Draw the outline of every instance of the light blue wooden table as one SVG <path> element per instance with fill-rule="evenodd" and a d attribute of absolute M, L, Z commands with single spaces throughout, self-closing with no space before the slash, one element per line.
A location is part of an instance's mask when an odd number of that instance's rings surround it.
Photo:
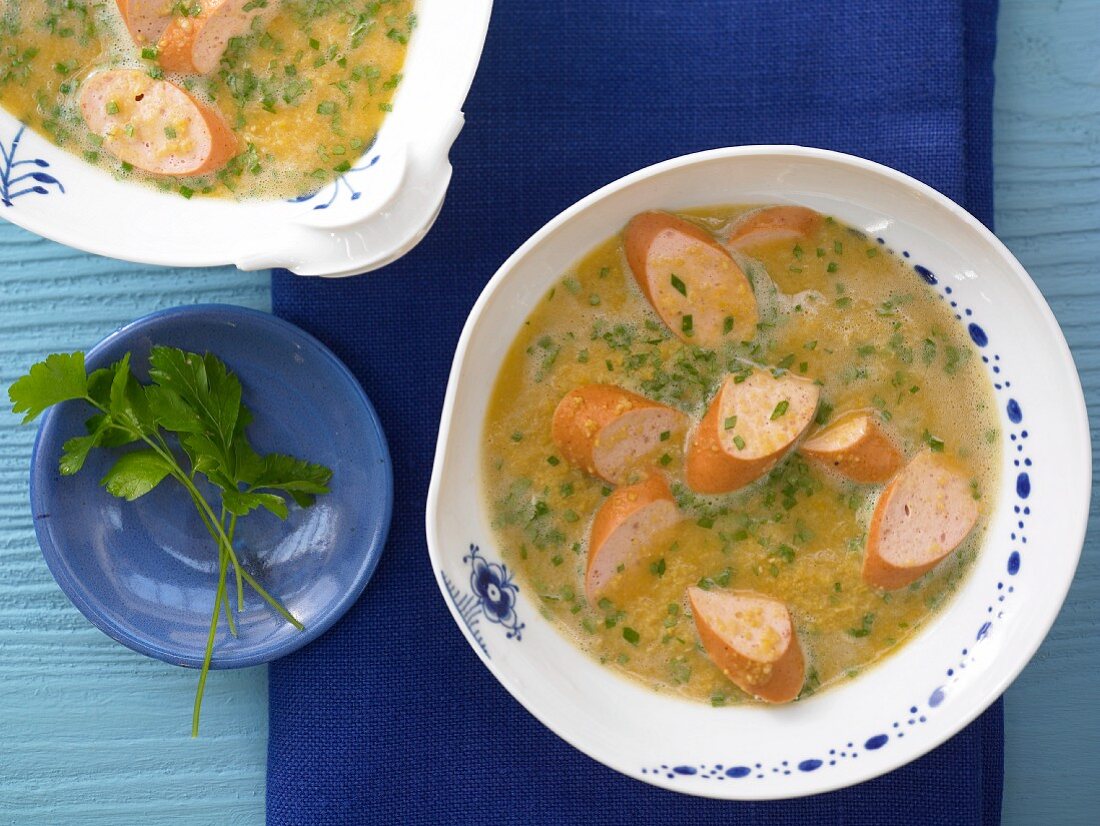
<path fill-rule="evenodd" d="M 56 824 L 255 824 L 263 821 L 267 673 L 263 668 L 214 673 L 207 687 L 201 740 L 191 741 L 188 730 L 195 674 L 141 658 L 92 628 L 57 589 L 38 553 L 27 504 L 27 470 L 34 431 L 0 412 L 0 822 Z M 995 166 L 998 233 L 1028 268 L 1057 314 L 1077 358 L 1094 424 L 1100 421 L 1100 131 L 1100 2 L 1096 0 L 1002 0 L 997 67 Z M 1075 586 L 1052 634 L 1006 697 L 1005 825 L 1096 823 L 1100 807 L 1100 717 L 1096 710 L 1100 656 L 1100 516 L 1094 519 Z M 224 270 L 166 270 L 128 265 L 81 255 L 0 222 L 0 385 L 5 386 L 31 363 L 51 351 L 86 348 L 120 324 L 160 307 L 213 300 L 269 309 L 267 276 Z"/>

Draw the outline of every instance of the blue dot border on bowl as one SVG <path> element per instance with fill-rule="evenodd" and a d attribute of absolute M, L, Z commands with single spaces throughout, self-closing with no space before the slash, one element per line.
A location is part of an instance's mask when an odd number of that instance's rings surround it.
<path fill-rule="evenodd" d="M 1003 376 L 1000 355 L 990 350 L 988 333 L 973 318 L 973 309 L 959 306 L 951 286 L 941 285 L 935 274 L 925 266 L 912 264 L 913 272 L 944 301 L 948 302 L 953 313 L 981 354 L 981 361 L 990 369 L 994 391 L 999 396 L 1008 395 L 1004 405 L 1006 415 L 1013 428 L 1004 449 L 1012 458 L 1016 474 L 1013 509 L 1016 521 L 1009 538 L 1013 547 L 1004 562 L 1007 577 L 999 578 L 987 609 L 987 618 L 976 631 L 973 642 L 964 648 L 927 695 L 927 699 L 908 706 L 887 729 L 856 737 L 821 754 L 781 761 L 771 764 L 736 759 L 726 764 L 688 763 L 641 766 L 641 774 L 670 780 L 689 779 L 720 781 L 750 779 L 761 780 L 770 776 L 789 776 L 813 772 L 884 749 L 892 741 L 904 738 L 906 729 L 924 724 L 946 698 L 959 672 L 975 661 L 974 648 L 994 633 L 995 623 L 1004 617 L 1003 605 L 1016 588 L 1009 582 L 1020 574 L 1023 554 L 1021 548 L 1028 543 L 1025 533 L 1026 519 L 1033 514 L 1027 501 L 1033 491 L 1029 470 L 1034 462 L 1025 452 L 1024 443 L 1030 433 L 1025 429 L 1015 429 L 1023 423 L 1022 407 L 1011 394 L 1012 382 Z M 912 254 L 904 249 L 900 257 L 908 262 Z M 877 244 L 886 247 L 886 238 L 876 237 Z M 886 248 L 888 254 L 895 255 L 893 248 Z"/>

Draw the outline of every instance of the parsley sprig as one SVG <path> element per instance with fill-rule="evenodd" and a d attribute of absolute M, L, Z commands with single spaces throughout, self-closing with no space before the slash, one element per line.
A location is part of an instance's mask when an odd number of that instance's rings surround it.
<path fill-rule="evenodd" d="M 301 631 L 305 627 L 242 566 L 233 544 L 238 519 L 262 507 L 284 520 L 288 515 L 288 497 L 302 507 L 311 506 L 315 496 L 329 492 L 330 469 L 282 454 L 259 455 L 244 433 L 253 416 L 243 403 L 241 381 L 216 357 L 160 346 L 154 347 L 149 358 L 150 385 L 141 384 L 132 374 L 129 353 L 110 367 L 87 372 L 83 352 L 52 354 L 11 385 L 9 395 L 15 413 L 23 413 L 26 424 L 54 405 L 79 399 L 96 411 L 86 422 L 87 434 L 69 439 L 63 446 L 59 464 L 61 475 L 74 475 L 82 469 L 92 449 L 142 444 L 141 448 L 121 455 L 100 482 L 110 494 L 132 502 L 170 478 L 182 485 L 218 548 L 219 568 L 213 612 L 193 709 L 192 736 L 197 736 L 202 699 L 221 613 L 231 634 L 238 634 L 234 614 L 242 609 L 246 583 L 288 622 Z M 218 491 L 219 513 L 195 484 L 203 478 Z M 227 580 L 231 565 L 235 581 L 236 607 L 232 609 Z"/>

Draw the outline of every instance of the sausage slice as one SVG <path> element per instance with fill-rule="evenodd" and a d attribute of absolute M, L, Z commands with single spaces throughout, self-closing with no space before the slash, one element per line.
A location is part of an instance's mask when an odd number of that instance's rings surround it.
<path fill-rule="evenodd" d="M 624 245 L 629 266 L 646 298 L 670 330 L 680 338 L 706 348 L 715 348 L 727 341 L 751 340 L 755 335 L 758 318 L 757 303 L 748 279 L 729 253 L 704 231 L 686 221 L 665 212 L 652 211 L 636 215 L 624 229 Z"/>
<path fill-rule="evenodd" d="M 122 18 L 135 43 L 139 46 L 146 46 L 158 43 L 169 24 L 173 21 L 172 4 L 166 0 L 115 0 Z"/>
<path fill-rule="evenodd" d="M 797 697 L 804 683 L 805 661 L 789 610 L 783 603 L 752 591 L 710 591 L 691 586 L 687 592 L 697 630 L 704 648 L 710 658 L 730 680 L 746 692 L 769 703 L 789 702 Z"/>
<path fill-rule="evenodd" d="M 679 521 L 681 516 L 668 485 L 660 473 L 652 472 L 646 480 L 636 484 L 619 488 L 612 492 L 597 511 L 591 528 L 585 580 L 586 595 L 590 604 L 596 604 L 603 590 L 622 567 L 631 566 L 642 560 L 658 534 Z"/>
<path fill-rule="evenodd" d="M 869 529 L 862 578 L 870 585 L 888 590 L 901 588 L 922 576 L 955 550 L 972 530 L 978 518 L 978 506 L 970 491 L 967 479 L 951 459 L 926 451 L 911 460 L 884 491 L 875 508 Z"/>
<path fill-rule="evenodd" d="M 613 484 L 629 482 L 631 473 L 654 459 L 657 452 L 682 443 L 688 420 L 683 413 L 613 385 L 592 384 L 576 388 L 565 396 L 555 410 L 551 425 L 552 438 L 568 462 Z"/>
<path fill-rule="evenodd" d="M 888 481 L 900 468 L 904 462 L 903 455 L 883 427 L 878 416 L 869 412 L 861 411 L 843 417 L 831 425 L 807 438 L 799 447 L 799 452 L 809 460 L 826 470 L 837 473 L 850 480 L 861 483 L 879 483 Z"/>
<path fill-rule="evenodd" d="M 776 206 L 765 208 L 752 212 L 739 221 L 731 230 L 728 239 L 729 245 L 737 249 L 743 249 L 784 239 L 795 241 L 811 238 L 818 232 L 823 222 L 823 217 L 813 210 L 798 206 Z"/>
<path fill-rule="evenodd" d="M 818 404 L 819 388 L 812 382 L 786 373 L 776 378 L 770 370 L 757 368 L 749 375 L 728 376 L 712 400 L 705 415 L 690 440 L 686 460 L 686 482 L 692 490 L 702 493 L 724 493 L 743 487 L 768 472 L 791 448 L 811 424 Z"/>
<path fill-rule="evenodd" d="M 278 8 L 277 0 L 270 0 L 262 7 L 255 4 L 255 0 L 204 0 L 200 14 L 196 17 L 175 17 L 163 32 L 158 45 L 158 60 L 164 70 L 188 74 L 209 74 L 217 68 L 230 39 L 248 34 L 255 18 L 272 15 Z"/>
<path fill-rule="evenodd" d="M 103 139 L 103 148 L 135 167 L 154 174 L 177 176 L 201 175 L 219 169 L 238 152 L 237 140 L 218 112 L 169 81 L 156 80 L 140 70 L 118 69 L 96 72 L 82 84 L 80 101 L 83 117 L 91 131 Z"/>

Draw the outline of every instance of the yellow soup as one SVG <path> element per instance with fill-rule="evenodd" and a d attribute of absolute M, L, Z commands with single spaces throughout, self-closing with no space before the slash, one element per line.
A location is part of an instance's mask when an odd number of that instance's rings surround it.
<path fill-rule="evenodd" d="M 904 262 L 858 231 L 827 218 L 815 237 L 800 242 L 778 241 L 754 250 L 755 259 L 733 252 L 752 284 L 761 315 L 754 340 L 709 351 L 684 343 L 670 333 L 642 295 L 625 260 L 621 236 L 612 237 L 585 256 L 547 293 L 522 327 L 496 379 L 484 429 L 482 453 L 486 500 L 501 551 L 547 619 L 599 661 L 656 689 L 720 705 L 752 701 L 713 664 L 702 648 L 685 600 L 687 587 L 753 590 L 786 603 L 807 658 L 803 696 L 853 676 L 906 643 L 958 588 L 978 551 L 995 495 L 1000 447 L 990 381 L 948 305 Z M 964 469 L 979 510 L 978 524 L 959 548 L 924 577 L 899 590 L 885 593 L 862 582 L 861 569 L 870 514 L 883 486 L 837 481 L 792 451 L 766 477 L 730 495 L 694 495 L 683 483 L 683 445 L 670 440 L 659 458 L 685 520 L 653 538 L 643 561 L 615 575 L 596 606 L 584 600 L 587 537 L 594 513 L 613 488 L 564 461 L 551 438 L 551 416 L 565 393 L 589 383 L 614 384 L 685 412 L 697 421 L 724 376 L 748 364 L 771 367 L 816 381 L 822 393 L 815 428 L 851 410 L 876 410 L 908 458 L 925 449 L 950 456 Z M 721 239 L 747 207 L 720 207 L 680 215 Z"/>
<path fill-rule="evenodd" d="M 248 198 L 289 198 L 315 191 L 340 173 L 348 171 L 373 140 L 400 83 L 407 44 L 416 23 L 412 0 L 282 0 L 273 16 L 257 17 L 248 36 L 231 39 L 217 69 L 208 76 L 166 74 L 158 67 L 156 49 L 135 44 L 112 0 L 0 0 L 0 106 L 61 146 L 123 177 L 144 180 L 186 196 L 209 194 Z M 100 140 L 86 129 L 78 103 L 81 82 L 92 72 L 107 68 L 136 68 L 177 83 L 201 101 L 214 104 L 239 138 L 240 153 L 219 171 L 199 178 L 164 178 L 140 172 L 103 150 Z M 187 17 L 201 7 L 196 3 L 175 3 L 173 12 Z"/>

